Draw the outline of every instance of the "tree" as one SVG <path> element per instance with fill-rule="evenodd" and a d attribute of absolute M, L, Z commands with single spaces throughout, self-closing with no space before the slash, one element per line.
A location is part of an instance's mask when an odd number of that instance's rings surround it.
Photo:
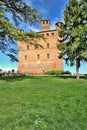
<path fill-rule="evenodd" d="M 13 68 L 11 71 L 14 75 L 15 71 Z"/>
<path fill-rule="evenodd" d="M 1 72 L 4 70 L 0 69 L 0 73 Z"/>
<path fill-rule="evenodd" d="M 67 63 L 71 62 L 70 63 L 71 66 L 75 64 L 76 62 L 76 76 L 78 80 L 79 78 L 79 69 L 81 61 L 87 61 L 87 1 L 85 0 L 69 0 L 68 5 L 67 3 L 66 8 L 64 12 L 64 25 L 63 23 L 60 27 L 59 35 L 63 38 L 58 41 L 63 44 L 59 44 L 58 47 L 61 51 L 60 56 L 60 58 L 64 58 L 66 62 Z"/>
<path fill-rule="evenodd" d="M 41 38 L 41 35 L 37 34 L 33 32 L 26 32 L 28 33 L 21 31 L 23 32 L 19 31 L 18 32 L 18 27 L 19 23 L 24 22 L 31 25 L 37 23 L 40 19 L 41 15 L 39 15 L 37 11 L 34 9 L 33 9 L 24 2 L 24 0 L 0 0 L 0 51 L 10 57 L 12 61 L 17 61 L 17 57 L 16 59 L 15 54 L 17 54 L 17 50 L 15 46 L 13 49 L 13 45 L 16 45 L 16 40 L 23 40 L 21 41 L 25 40 L 23 41 L 28 42 L 30 43 L 32 40 L 33 39 Z M 14 22 L 11 22 L 11 18 L 13 19 L 12 21 Z M 9 15 L 11 16 L 10 18 Z"/>

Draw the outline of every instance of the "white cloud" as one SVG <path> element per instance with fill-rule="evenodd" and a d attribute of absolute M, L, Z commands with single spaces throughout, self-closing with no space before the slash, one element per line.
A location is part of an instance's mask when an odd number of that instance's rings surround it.
<path fill-rule="evenodd" d="M 50 30 L 51 28 L 51 30 L 55 29 L 55 24 L 58 22 L 62 22 L 64 20 L 61 20 L 57 17 L 55 17 L 51 22 Z M 40 32 L 41 30 L 41 29 L 40 25 L 36 27 L 34 26 L 29 26 L 27 27 L 28 31 L 30 30 L 36 32 Z M 40 22 L 39 24 L 41 24 Z"/>
<path fill-rule="evenodd" d="M 37 28 L 33 26 L 32 26 L 28 28 L 30 29 L 30 30 L 35 32 L 39 32 L 40 30 L 40 28 Z"/>

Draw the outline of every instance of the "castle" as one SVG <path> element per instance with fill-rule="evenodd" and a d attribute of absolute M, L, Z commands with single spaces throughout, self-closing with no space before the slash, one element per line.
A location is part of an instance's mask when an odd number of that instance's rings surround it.
<path fill-rule="evenodd" d="M 18 71 L 19 73 L 28 74 L 42 74 L 47 71 L 54 70 L 63 70 L 63 60 L 58 58 L 60 52 L 57 48 L 58 41 L 59 37 L 58 33 L 60 22 L 55 24 L 55 28 L 57 29 L 51 30 L 50 29 L 50 20 L 41 20 L 41 24 L 42 30 L 41 32 L 36 32 L 42 35 L 46 38 L 46 41 L 42 39 L 39 42 L 39 44 L 43 46 L 43 48 L 37 46 L 33 46 L 25 43 L 24 45 L 24 43 L 22 44 L 19 40 L 18 43 L 18 61 L 19 59 L 18 66 Z M 20 48 L 22 49 L 19 49 Z"/>

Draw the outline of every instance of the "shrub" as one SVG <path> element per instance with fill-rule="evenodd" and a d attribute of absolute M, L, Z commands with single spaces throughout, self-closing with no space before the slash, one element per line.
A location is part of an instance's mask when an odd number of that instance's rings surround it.
<path fill-rule="evenodd" d="M 0 72 L 2 72 L 2 69 L 0 69 Z"/>
<path fill-rule="evenodd" d="M 15 70 L 13 69 L 10 71 L 13 73 L 15 73 Z"/>
<path fill-rule="evenodd" d="M 67 69 L 67 71 L 62 72 L 62 74 L 70 74 L 71 76 L 71 71 L 70 73 Z"/>
<path fill-rule="evenodd" d="M 61 70 L 51 70 L 53 71 L 48 71 L 43 74 L 54 75 L 60 75 L 64 72 Z"/>

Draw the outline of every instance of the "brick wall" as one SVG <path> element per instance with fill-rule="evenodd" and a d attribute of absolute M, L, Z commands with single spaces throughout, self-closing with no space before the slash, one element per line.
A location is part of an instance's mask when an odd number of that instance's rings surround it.
<path fill-rule="evenodd" d="M 18 65 L 18 72 L 21 73 L 29 73 L 42 74 L 44 72 L 51 70 L 63 70 L 63 60 L 58 58 L 59 52 L 60 52 L 57 48 L 58 38 L 59 40 L 58 34 L 58 30 L 45 30 L 41 32 L 38 32 L 43 35 L 44 35 L 45 38 L 46 36 L 46 40 L 45 42 L 42 38 L 39 42 L 39 44 L 43 46 L 43 48 L 38 47 L 38 48 L 35 49 L 35 47 L 31 45 L 28 45 L 28 48 L 26 43 L 21 43 L 23 42 L 18 41 L 18 46 L 19 50 L 18 57 L 19 60 Z M 45 27 L 47 26 L 45 25 L 44 25 Z M 48 24 L 47 27 L 48 29 Z"/>

